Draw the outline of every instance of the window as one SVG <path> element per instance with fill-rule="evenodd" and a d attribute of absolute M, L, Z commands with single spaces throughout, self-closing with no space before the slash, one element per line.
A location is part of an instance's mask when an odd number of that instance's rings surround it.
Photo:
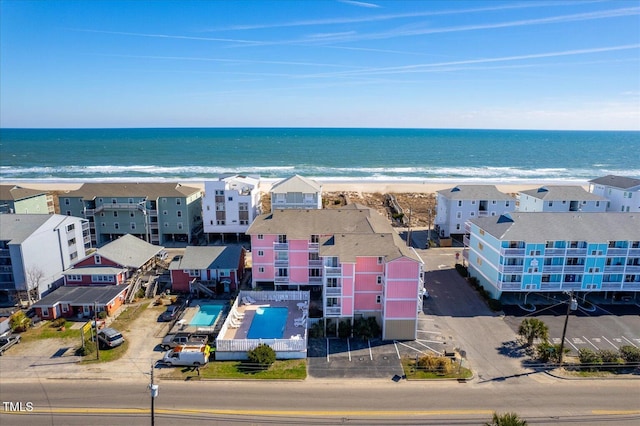
<path fill-rule="evenodd" d="M 73 231 L 75 228 L 75 224 L 70 224 L 66 227 L 66 231 L 69 232 Z"/>
<path fill-rule="evenodd" d="M 82 281 L 82 276 L 80 275 L 68 275 L 67 277 L 67 281 L 74 282 L 78 282 Z"/>
<path fill-rule="evenodd" d="M 72 246 L 76 244 L 76 239 L 74 238 L 70 238 L 72 239 L 68 240 L 68 246 Z"/>
<path fill-rule="evenodd" d="M 458 219 L 460 219 L 462 217 L 462 213 L 461 212 L 457 212 L 456 217 Z"/>
<path fill-rule="evenodd" d="M 210 225 L 213 225 L 213 220 L 210 220 Z"/>
<path fill-rule="evenodd" d="M 42 307 L 41 310 L 42 316 L 45 317 L 49 316 L 48 307 Z"/>
<path fill-rule="evenodd" d="M 477 204 L 476 203 L 476 200 L 472 200 L 471 203 L 473 205 Z"/>
<path fill-rule="evenodd" d="M 169 223 L 167 222 L 165 222 L 164 225 L 165 228 L 168 228 L 169 227 Z"/>
<path fill-rule="evenodd" d="M 101 227 L 106 227 L 106 223 L 105 222 L 101 222 Z"/>
<path fill-rule="evenodd" d="M 283 244 L 286 243 L 287 243 L 287 237 L 288 236 L 282 234 L 278 235 L 278 242 Z"/>
<path fill-rule="evenodd" d="M 119 230 L 119 223 L 117 222 L 114 223 L 114 228 L 115 230 Z"/>
<path fill-rule="evenodd" d="M 177 213 L 177 217 L 182 217 L 182 211 L 178 210 Z"/>
<path fill-rule="evenodd" d="M 163 210 L 163 215 L 168 215 L 168 211 L 167 210 Z"/>
<path fill-rule="evenodd" d="M 114 211 L 113 213 L 113 217 L 118 217 L 118 211 Z"/>
<path fill-rule="evenodd" d="M 134 202 L 133 198 L 128 198 L 128 202 L 129 204 L 133 204 Z"/>
<path fill-rule="evenodd" d="M 258 250 L 257 255 L 260 256 L 264 256 L 264 251 L 262 250 Z"/>
<path fill-rule="evenodd" d="M 470 212 L 470 216 L 473 217 L 475 216 L 475 212 Z"/>
<path fill-rule="evenodd" d="M 598 207 L 600 206 L 600 201 L 596 201 L 596 205 L 595 203 L 596 207 Z"/>
<path fill-rule="evenodd" d="M 200 275 L 200 271 L 198 270 L 188 270 L 188 273 L 190 277 L 199 277 Z"/>
<path fill-rule="evenodd" d="M 492 200 L 492 205 L 496 205 L 497 203 L 497 201 L 496 200 Z"/>
<path fill-rule="evenodd" d="M 313 268 L 309 269 L 309 277 L 321 277 L 321 272 L 319 268 Z"/>
<path fill-rule="evenodd" d="M 75 251 L 71 253 L 70 254 L 70 259 L 71 261 L 75 260 L 78 256 L 77 252 Z"/>
<path fill-rule="evenodd" d="M 310 238 L 311 243 L 319 243 L 319 235 L 311 235 L 311 240 Z"/>
<path fill-rule="evenodd" d="M 462 200 L 458 200 L 458 207 L 462 207 Z"/>
<path fill-rule="evenodd" d="M 482 259 L 478 257 L 476 260 L 477 265 L 482 265 Z"/>
<path fill-rule="evenodd" d="M 176 205 L 180 205 L 182 204 L 182 200 L 179 198 L 177 198 L 176 201 Z"/>
<path fill-rule="evenodd" d="M 67 313 L 68 311 L 68 306 L 67 304 L 63 304 L 61 305 L 62 311 L 63 313 Z"/>
<path fill-rule="evenodd" d="M 376 304 L 381 304 L 381 295 L 376 295 Z"/>
<path fill-rule="evenodd" d="M 506 207 L 509 207 L 510 205 L 510 201 L 506 201 L 505 204 Z"/>
<path fill-rule="evenodd" d="M 208 211 L 210 211 L 210 207 L 208 204 L 206 207 L 207 212 Z"/>
<path fill-rule="evenodd" d="M 131 218 L 135 217 L 135 212 L 131 211 L 133 212 L 130 212 L 130 216 Z"/>
<path fill-rule="evenodd" d="M 456 230 L 460 230 L 461 229 L 460 224 L 456 224 Z"/>
<path fill-rule="evenodd" d="M 552 207 L 553 205 L 553 201 L 549 201 L 548 204 L 549 207 Z"/>
<path fill-rule="evenodd" d="M 264 267 L 259 267 L 258 270 L 260 273 L 264 273 Z"/>
<path fill-rule="evenodd" d="M 264 235 L 262 234 L 258 234 L 257 237 L 258 240 L 262 240 L 264 239 Z"/>
<path fill-rule="evenodd" d="M 229 196 L 228 199 L 228 201 L 233 201 L 233 197 Z"/>
<path fill-rule="evenodd" d="M 484 247 L 482 243 L 478 242 L 478 248 L 479 250 L 483 250 Z"/>
<path fill-rule="evenodd" d="M 112 198 L 111 202 L 113 203 L 111 204 L 117 204 L 117 200 L 116 198 Z"/>
<path fill-rule="evenodd" d="M 177 229 L 182 230 L 183 228 L 183 223 L 179 222 L 177 224 Z"/>
<path fill-rule="evenodd" d="M 164 203 L 168 202 L 167 201 L 167 198 L 163 197 L 161 201 Z"/>
<path fill-rule="evenodd" d="M 70 205 L 70 201 L 69 198 L 65 198 L 64 200 L 64 204 L 66 205 Z"/>
<path fill-rule="evenodd" d="M 97 264 L 101 264 L 101 256 L 99 255 L 94 255 L 94 263 Z"/>
<path fill-rule="evenodd" d="M 224 195 L 224 190 L 215 190 L 215 195 Z"/>
<path fill-rule="evenodd" d="M 131 230 L 135 230 L 136 228 L 136 224 L 135 222 L 131 222 L 130 224 L 130 228 Z"/>
<path fill-rule="evenodd" d="M 225 221 L 223 220 L 217 220 L 216 223 L 218 225 L 225 225 Z"/>
<path fill-rule="evenodd" d="M 383 257 L 378 257 L 377 260 L 377 264 L 381 265 L 383 262 Z"/>
<path fill-rule="evenodd" d="M 377 284 L 380 285 L 382 284 L 382 276 L 378 275 L 377 278 Z"/>

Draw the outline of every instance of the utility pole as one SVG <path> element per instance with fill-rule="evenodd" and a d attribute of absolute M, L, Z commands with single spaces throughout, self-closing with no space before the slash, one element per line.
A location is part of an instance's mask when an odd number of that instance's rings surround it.
<path fill-rule="evenodd" d="M 560 346 L 559 355 L 559 366 L 561 367 L 563 360 L 564 343 L 565 339 L 568 322 L 570 312 L 577 309 L 577 301 L 574 297 L 573 289 L 570 293 L 570 298 L 567 304 L 567 308 L 565 320 L 562 335 Z"/>
<path fill-rule="evenodd" d="M 155 418 L 154 401 L 158 394 L 158 385 L 154 385 L 154 366 L 152 362 L 151 364 L 150 379 L 150 383 L 149 387 L 151 396 L 151 426 L 155 426 Z"/>
<path fill-rule="evenodd" d="M 97 306 L 97 302 L 94 302 L 94 318 L 95 336 L 96 350 L 97 360 L 100 360 L 100 352 L 99 348 L 100 344 L 98 337 L 98 325 Z"/>

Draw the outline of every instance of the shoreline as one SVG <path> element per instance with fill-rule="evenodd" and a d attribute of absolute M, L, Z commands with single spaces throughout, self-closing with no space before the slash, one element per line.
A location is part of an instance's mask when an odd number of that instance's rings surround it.
<path fill-rule="evenodd" d="M 400 179 L 395 180 L 355 179 L 350 180 L 340 179 L 319 179 L 309 178 L 321 184 L 323 192 L 394 193 L 431 193 L 461 185 L 494 185 L 500 191 L 506 193 L 513 193 L 536 188 L 546 185 L 566 185 L 581 186 L 587 191 L 589 187 L 588 181 L 582 180 L 530 180 L 519 182 L 500 180 L 469 181 L 449 179 L 445 180 L 422 179 L 418 180 Z M 31 180 L 2 180 L 2 185 L 16 185 L 21 187 L 46 191 L 54 191 L 61 192 L 77 190 L 83 183 L 128 183 L 132 182 L 147 183 L 166 183 L 175 182 L 185 186 L 191 186 L 204 190 L 205 180 L 161 179 L 146 179 L 142 181 L 133 179 L 125 180 L 105 180 L 71 181 L 62 179 L 41 181 Z M 275 178 L 260 179 L 259 188 L 261 192 L 268 192 L 274 184 L 283 179 Z"/>

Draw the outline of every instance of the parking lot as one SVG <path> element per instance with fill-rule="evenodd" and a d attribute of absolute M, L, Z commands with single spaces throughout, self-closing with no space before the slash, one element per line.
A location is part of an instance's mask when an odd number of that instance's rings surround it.
<path fill-rule="evenodd" d="M 571 355 L 577 355 L 580 348 L 589 348 L 593 350 L 616 350 L 625 345 L 640 347 L 640 309 L 636 306 L 618 306 L 599 306 L 592 312 L 580 308 L 576 311 L 572 311 L 569 315 L 565 340 L 565 347 L 571 350 Z M 530 313 L 514 306 L 504 308 L 507 315 L 505 320 L 515 332 L 522 320 L 528 317 L 534 317 L 544 322 L 549 328 L 549 339 L 551 343 L 557 344 L 561 343 L 562 332 L 566 316 L 566 304 L 561 303 L 553 307 L 541 307 L 538 312 Z"/>

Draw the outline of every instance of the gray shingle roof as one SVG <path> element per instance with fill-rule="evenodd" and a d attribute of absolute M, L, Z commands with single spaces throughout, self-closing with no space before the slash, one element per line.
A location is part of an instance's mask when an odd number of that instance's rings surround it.
<path fill-rule="evenodd" d="M 513 197 L 498 190 L 495 185 L 459 185 L 452 188 L 437 191 L 437 193 L 451 200 L 515 200 Z"/>
<path fill-rule="evenodd" d="M 575 185 L 547 185 L 545 186 L 528 190 L 520 191 L 520 194 L 525 194 L 535 198 L 552 201 L 561 200 L 595 201 L 607 201 L 607 198 L 586 191 L 583 187 Z"/>
<path fill-rule="evenodd" d="M 630 189 L 640 187 L 640 179 L 633 178 L 613 175 L 608 175 L 606 176 L 597 178 L 589 181 L 591 183 L 608 186 L 620 189 Z"/>
<path fill-rule="evenodd" d="M 105 305 L 114 299 L 123 291 L 128 287 L 122 286 L 108 285 L 110 286 L 64 286 L 57 289 L 52 292 L 33 305 L 35 307 L 49 307 L 62 302 L 74 305 L 93 305 L 96 301 L 98 305 Z"/>
<path fill-rule="evenodd" d="M 271 188 L 270 193 L 284 193 L 293 192 L 310 193 L 321 192 L 322 186 L 315 181 L 298 175 L 294 175 L 279 182 L 274 184 Z"/>
<path fill-rule="evenodd" d="M 126 234 L 98 249 L 96 253 L 121 265 L 131 268 L 138 269 L 161 251 L 164 250 L 164 247 L 151 244 L 136 237 L 130 234 Z"/>
<path fill-rule="evenodd" d="M 334 253 L 344 259 L 355 259 L 355 256 L 386 256 L 388 260 L 404 256 L 420 261 L 414 251 L 406 246 L 404 242 L 385 219 L 372 209 L 356 204 L 351 204 L 340 209 L 305 209 L 276 210 L 269 214 L 258 216 L 247 232 L 250 235 L 264 234 L 277 235 L 287 235 L 287 239 L 310 239 L 311 235 L 325 236 L 322 242 L 321 255 L 334 256 L 322 253 Z M 327 236 L 335 237 L 329 242 Z"/>
<path fill-rule="evenodd" d="M 522 241 L 534 243 L 543 243 L 556 240 L 597 242 L 616 241 L 636 241 L 640 240 L 640 213 L 557 213 L 535 212 L 516 212 L 498 217 L 477 218 L 470 221 L 491 235 L 501 240 Z M 512 221 L 503 219 L 510 217 Z"/>
<path fill-rule="evenodd" d="M 47 191 L 38 190 L 27 188 L 23 188 L 19 186 L 13 185 L 0 185 L 0 200 L 11 200 L 16 201 L 40 195 L 43 195 L 47 193 Z"/>
<path fill-rule="evenodd" d="M 20 244 L 48 221 L 53 221 L 56 225 L 64 221 L 68 217 L 63 215 L 22 214 L 0 214 L 0 240 L 9 241 L 15 244 Z"/>
<path fill-rule="evenodd" d="M 146 197 L 153 200 L 163 197 L 187 197 L 201 191 L 199 188 L 186 186 L 178 183 L 161 183 L 145 182 L 141 183 L 131 182 L 124 182 L 120 183 L 85 183 L 78 189 L 63 194 L 70 197 L 80 197 L 84 199 L 92 199 L 98 197 Z"/>
<path fill-rule="evenodd" d="M 187 246 L 184 253 L 180 261 L 172 262 L 170 269 L 179 270 L 194 270 L 217 269 L 237 269 L 240 261 L 242 247 L 238 246 Z"/>

